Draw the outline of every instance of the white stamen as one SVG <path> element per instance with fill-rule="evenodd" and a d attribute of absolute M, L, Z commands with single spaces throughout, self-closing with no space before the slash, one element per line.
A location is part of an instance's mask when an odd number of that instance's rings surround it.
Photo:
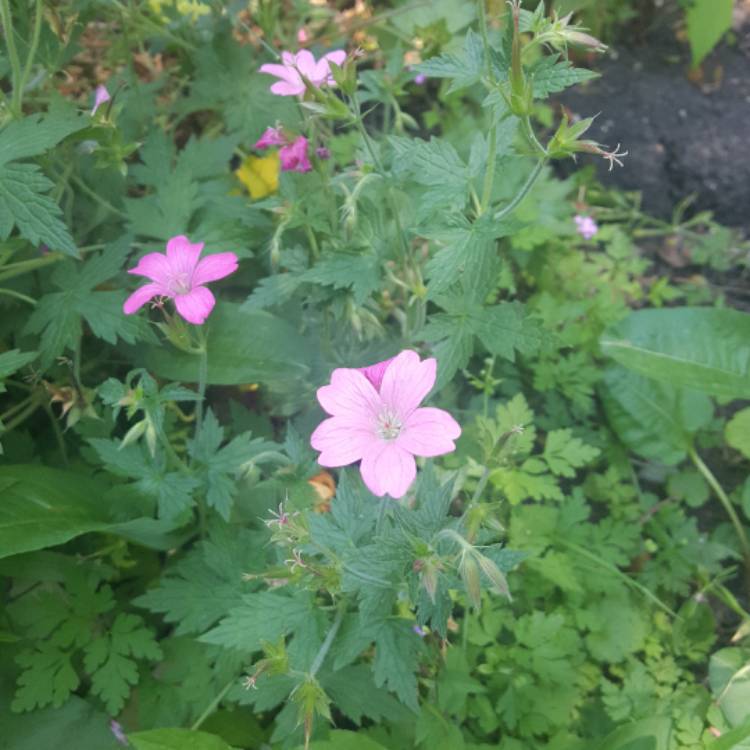
<path fill-rule="evenodd" d="M 386 408 L 378 415 L 377 424 L 377 433 L 380 438 L 388 441 L 396 439 L 399 435 L 403 427 L 402 422 L 398 414 L 393 410 Z"/>

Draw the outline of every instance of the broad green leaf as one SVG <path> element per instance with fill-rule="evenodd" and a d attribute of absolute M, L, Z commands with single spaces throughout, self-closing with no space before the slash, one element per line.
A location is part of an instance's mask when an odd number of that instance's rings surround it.
<path fill-rule="evenodd" d="M 314 742 L 310 744 L 310 750 L 355 750 L 389 750 L 374 740 L 365 736 L 360 733 L 346 730 L 333 730 L 327 739 Z"/>
<path fill-rule="evenodd" d="M 698 389 L 715 396 L 742 398 L 750 398 L 750 314 L 730 309 L 698 308 L 674 308 L 641 310 L 630 314 L 625 320 L 606 331 L 600 340 L 602 351 L 627 367 L 646 376 L 667 382 L 674 386 Z"/>
<path fill-rule="evenodd" d="M 447 93 L 460 90 L 479 81 L 483 72 L 484 58 L 481 37 L 471 29 L 466 34 L 461 54 L 444 53 L 438 56 L 430 58 L 412 68 L 417 72 L 433 78 L 453 78 Z"/>
<path fill-rule="evenodd" d="M 734 0 L 694 0 L 688 6 L 686 12 L 687 34 L 691 49 L 693 66 L 698 66 L 731 27 Z"/>
<path fill-rule="evenodd" d="M 544 56 L 532 69 L 529 74 L 532 84 L 534 96 L 538 98 L 545 98 L 552 93 L 556 93 L 576 84 L 599 77 L 598 73 L 582 68 L 576 68 L 567 60 L 558 61 L 559 55 Z"/>
<path fill-rule="evenodd" d="M 201 731 L 179 728 L 164 728 L 128 734 L 128 740 L 136 750 L 232 750 L 228 744 L 218 736 Z"/>
<path fill-rule="evenodd" d="M 615 730 L 600 743 L 594 746 L 593 750 L 669 750 L 673 730 L 672 721 L 669 717 L 653 717 L 627 724 Z"/>
<path fill-rule="evenodd" d="M 3 500 L 0 504 L 0 558 L 61 544 L 84 533 L 108 528 L 107 506 L 102 504 L 101 499 L 105 490 L 101 483 L 81 474 L 36 465 L 0 466 L 0 486 Z"/>
<path fill-rule="evenodd" d="M 121 750 L 122 746 L 115 739 L 110 730 L 107 715 L 96 710 L 91 704 L 76 696 L 71 696 L 61 708 L 47 708 L 36 711 L 32 714 L 11 714 L 6 708 L 9 704 L 4 698 L 0 702 L 0 750 L 40 750 L 40 748 L 75 748 L 75 750 Z"/>
<path fill-rule="evenodd" d="M 743 454 L 745 457 L 750 458 L 750 407 L 742 410 L 733 415 L 732 419 L 725 425 L 725 438 L 728 444 Z"/>
<path fill-rule="evenodd" d="M 693 434 L 709 422 L 714 411 L 710 399 L 700 392 L 675 388 L 669 384 L 653 380 L 618 366 L 607 368 L 603 380 L 602 399 L 610 426 L 627 447 L 645 458 L 671 465 L 678 463 L 685 458 L 690 448 Z"/>
<path fill-rule="evenodd" d="M 750 654 L 745 650 L 731 647 L 722 649 L 711 655 L 709 666 L 709 683 L 715 700 L 729 723 L 733 727 L 738 727 L 750 721 Z"/>
<path fill-rule="evenodd" d="M 380 287 L 380 266 L 377 256 L 373 254 L 363 254 L 353 255 L 343 253 L 323 258 L 310 269 L 302 275 L 300 280 L 333 287 L 337 289 L 352 288 L 355 305 L 362 305 L 370 294 Z"/>
<path fill-rule="evenodd" d="M 742 726 L 723 733 L 721 736 L 706 746 L 708 750 L 747 750 L 750 746 L 750 723 L 747 723 Z"/>
<path fill-rule="evenodd" d="M 22 352 L 17 349 L 13 349 L 0 354 L 0 393 L 5 392 L 5 388 L 2 381 L 32 361 L 38 356 L 37 352 Z"/>
<path fill-rule="evenodd" d="M 250 383 L 261 383 L 270 387 L 289 386 L 301 381 L 309 371 L 307 363 L 313 359 L 312 345 L 288 323 L 265 311 L 245 311 L 237 304 L 219 301 L 206 325 L 208 332 L 208 383 L 214 385 L 230 385 Z M 147 347 L 144 354 L 145 366 L 151 372 L 161 377 L 184 382 L 197 382 L 200 368 L 199 357 L 173 349 L 167 345 L 157 347 Z"/>

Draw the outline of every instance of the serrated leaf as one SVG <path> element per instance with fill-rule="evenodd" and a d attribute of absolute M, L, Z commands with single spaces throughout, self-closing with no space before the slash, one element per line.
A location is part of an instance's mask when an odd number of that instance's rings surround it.
<path fill-rule="evenodd" d="M 547 98 L 551 93 L 556 93 L 576 84 L 599 77 L 598 73 L 582 68 L 576 68 L 567 60 L 559 60 L 559 55 L 550 55 L 542 58 L 539 63 L 528 72 L 532 84 L 534 96 L 538 98 Z"/>
<path fill-rule="evenodd" d="M 284 272 L 261 278 L 252 293 L 240 308 L 248 311 L 268 309 L 278 305 L 282 305 L 289 300 L 303 281 L 302 274 Z"/>
<path fill-rule="evenodd" d="M 438 56 L 430 58 L 412 67 L 415 71 L 429 77 L 454 79 L 448 89 L 448 93 L 460 90 L 479 81 L 483 73 L 484 57 L 482 39 L 474 30 L 469 29 L 465 37 L 461 55 L 444 53 Z"/>
<path fill-rule="evenodd" d="M 547 434 L 543 456 L 551 472 L 556 475 L 570 478 L 575 476 L 575 469 L 584 466 L 598 456 L 600 452 L 597 448 L 584 444 L 581 439 L 574 437 L 570 429 L 552 430 Z"/>
<path fill-rule="evenodd" d="M 128 740 L 136 750 L 231 750 L 230 746 L 218 736 L 201 731 L 179 728 L 163 728 L 132 733 L 128 734 Z"/>
<path fill-rule="evenodd" d="M 44 243 L 52 250 L 56 250 L 74 257 L 78 255 L 75 243 L 67 227 L 61 219 L 62 211 L 56 203 L 45 194 L 52 189 L 53 183 L 44 176 L 37 165 L 24 163 L 0 164 L 0 239 L 7 239 L 15 225 L 23 237 L 36 246 Z"/>
<path fill-rule="evenodd" d="M 374 683 L 379 687 L 385 685 L 396 694 L 403 703 L 414 711 L 418 711 L 418 706 L 416 673 L 418 665 L 421 642 L 408 623 L 401 620 L 386 620 L 379 626 L 375 635 L 376 650 L 373 665 Z"/>
<path fill-rule="evenodd" d="M 18 678 L 17 689 L 11 707 L 13 711 L 28 711 L 50 705 L 57 707 L 61 706 L 78 686 L 79 679 L 71 662 L 71 653 L 64 651 L 57 645 L 47 642 L 39 642 L 35 650 L 26 650 L 18 654 L 16 661 L 24 670 Z"/>
<path fill-rule="evenodd" d="M 357 305 L 362 305 L 365 301 L 380 285 L 380 265 L 377 257 L 373 254 L 346 255 L 340 254 L 322 259 L 302 275 L 302 280 L 323 285 L 332 286 L 336 289 L 352 288 L 354 300 Z"/>

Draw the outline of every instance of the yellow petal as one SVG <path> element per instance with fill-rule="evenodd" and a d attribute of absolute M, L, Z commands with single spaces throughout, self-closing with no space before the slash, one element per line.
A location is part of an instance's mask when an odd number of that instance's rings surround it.
<path fill-rule="evenodd" d="M 235 172 L 237 177 L 247 189 L 253 199 L 259 199 L 277 191 L 280 167 L 280 161 L 277 151 L 263 157 L 251 156 L 247 157 Z"/>

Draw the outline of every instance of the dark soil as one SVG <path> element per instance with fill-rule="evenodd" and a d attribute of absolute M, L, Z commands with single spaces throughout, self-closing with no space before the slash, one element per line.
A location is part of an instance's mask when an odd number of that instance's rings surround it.
<path fill-rule="evenodd" d="M 736 32 L 733 45 L 723 44 L 709 56 L 700 69 L 690 74 L 688 46 L 679 43 L 669 24 L 665 23 L 645 41 L 611 49 L 597 67 L 602 74 L 601 78 L 560 95 L 559 103 L 580 117 L 601 113 L 588 133 L 594 139 L 613 148 L 619 141 L 629 153 L 623 168 L 609 172 L 603 159 L 597 166 L 603 185 L 642 191 L 644 212 L 669 218 L 675 205 L 689 194 L 696 194 L 695 210 L 712 210 L 720 223 L 750 230 L 750 26 Z"/>

